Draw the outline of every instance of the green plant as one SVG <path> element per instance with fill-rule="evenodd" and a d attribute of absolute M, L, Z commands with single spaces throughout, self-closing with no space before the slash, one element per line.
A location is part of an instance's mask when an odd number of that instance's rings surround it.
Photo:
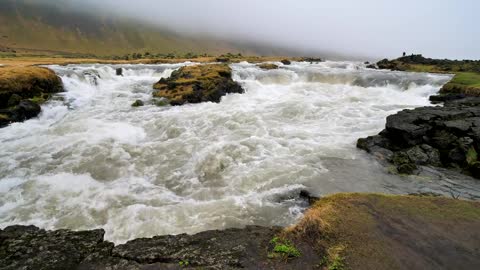
<path fill-rule="evenodd" d="M 279 238 L 280 237 L 275 237 L 269 242 L 274 245 L 273 250 L 273 252 L 268 253 L 268 258 L 274 258 L 278 257 L 287 258 L 292 258 L 299 257 L 301 256 L 301 252 L 288 240 Z"/>
<path fill-rule="evenodd" d="M 470 165 L 474 164 L 478 159 L 478 155 L 474 147 L 472 146 L 468 151 L 466 157 L 467 163 Z"/>
<path fill-rule="evenodd" d="M 178 263 L 180 267 L 186 267 L 190 265 L 188 264 L 190 264 L 188 260 L 182 260 Z"/>

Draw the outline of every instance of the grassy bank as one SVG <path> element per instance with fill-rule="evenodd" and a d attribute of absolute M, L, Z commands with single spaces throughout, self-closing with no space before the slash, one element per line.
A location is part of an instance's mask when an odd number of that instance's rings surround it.
<path fill-rule="evenodd" d="M 480 61 L 466 60 L 445 60 L 425 58 L 420 55 L 412 55 L 403 57 L 390 61 L 385 59 L 377 63 L 378 67 L 384 69 L 388 69 L 404 71 L 455 74 L 454 78 L 441 89 L 440 93 L 461 93 L 474 96 L 480 96 Z"/>
<path fill-rule="evenodd" d="M 305 242 L 324 255 L 320 264 L 325 269 L 463 269 L 473 269 L 480 264 L 480 229 L 480 203 L 439 197 L 403 196 L 372 194 L 338 194 L 321 199 L 307 211 L 303 219 L 296 225 L 286 231 L 284 236 L 301 245 Z"/>

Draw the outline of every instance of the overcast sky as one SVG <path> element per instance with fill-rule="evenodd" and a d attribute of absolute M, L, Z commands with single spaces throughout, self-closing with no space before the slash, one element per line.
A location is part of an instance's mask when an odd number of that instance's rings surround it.
<path fill-rule="evenodd" d="M 396 57 L 404 51 L 408 53 L 421 53 L 426 56 L 439 58 L 480 59 L 480 1 L 476 0 L 313 0 L 176 0 L 70 0 L 84 6 L 94 5 L 100 9 L 112 13 L 119 13 L 161 25 L 166 25 L 179 31 L 208 32 L 222 37 L 262 41 L 295 48 L 321 51 L 326 50 L 355 55 L 377 57 Z"/>

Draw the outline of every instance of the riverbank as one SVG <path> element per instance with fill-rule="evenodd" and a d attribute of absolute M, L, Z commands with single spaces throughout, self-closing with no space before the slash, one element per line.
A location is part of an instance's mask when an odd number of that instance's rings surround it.
<path fill-rule="evenodd" d="M 410 55 L 391 60 L 385 59 L 378 62 L 377 67 L 381 69 L 415 72 L 444 73 L 455 74 L 454 78 L 449 82 L 443 86 L 439 93 L 442 94 L 463 94 L 475 96 L 480 96 L 480 60 L 458 60 L 436 59 L 426 58 L 421 55 Z"/>
<path fill-rule="evenodd" d="M 0 128 L 14 122 L 20 122 L 37 116 L 41 112 L 40 104 L 46 101 L 53 94 L 63 90 L 62 81 L 52 70 L 43 67 L 25 66 L 21 67 L 17 66 L 0 66 Z"/>
<path fill-rule="evenodd" d="M 430 101 L 445 104 L 441 107 L 423 107 L 412 110 L 406 110 L 387 118 L 386 128 L 377 135 L 358 140 L 357 147 L 370 153 L 388 166 L 392 163 L 394 172 L 404 174 L 413 174 L 418 173 L 421 166 L 442 167 L 476 177 L 480 179 L 480 164 L 477 153 L 480 149 L 480 134 L 478 134 L 480 126 L 480 111 L 478 106 L 480 99 L 476 96 L 480 95 L 480 61 L 473 61 L 467 60 L 461 61 L 429 59 L 419 55 L 411 55 L 392 60 L 385 59 L 375 64 L 378 68 L 383 69 L 416 72 L 451 73 L 455 74 L 454 78 L 442 87 L 438 95 L 431 96 Z"/>
<path fill-rule="evenodd" d="M 117 246 L 103 239 L 104 230 L 76 232 L 66 230 L 46 231 L 35 227 L 13 226 L 0 231 L 0 269 L 109 269 L 437 269 L 474 269 L 480 267 L 480 230 L 480 203 L 439 197 L 419 196 L 395 196 L 375 194 L 338 194 L 319 199 L 297 224 L 289 228 L 249 226 L 243 229 L 229 229 L 221 231 L 208 231 L 194 235 L 158 236 L 151 238 L 136 239 Z"/>
<path fill-rule="evenodd" d="M 322 61 L 322 59 L 317 59 L 297 57 L 289 57 L 275 56 L 271 57 L 265 56 L 262 57 L 258 56 L 234 56 L 236 57 L 218 56 L 201 57 L 191 58 L 148 58 L 124 60 L 117 60 L 94 58 L 68 58 L 58 56 L 60 57 L 10 57 L 0 58 L 0 65 L 11 66 L 21 66 L 56 65 L 79 64 L 169 64 L 187 62 L 187 61 L 199 63 L 220 62 L 225 62 L 236 63 L 246 61 L 251 63 L 272 62 L 279 62 L 283 60 L 294 61 Z"/>

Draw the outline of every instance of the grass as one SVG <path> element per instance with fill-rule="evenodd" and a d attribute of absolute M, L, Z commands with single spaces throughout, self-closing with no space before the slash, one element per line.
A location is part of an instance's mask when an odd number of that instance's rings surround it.
<path fill-rule="evenodd" d="M 301 256 L 301 252 L 295 247 L 291 241 L 278 237 L 274 237 L 271 241 L 271 242 L 274 246 L 272 251 L 268 255 L 269 258 L 278 258 L 278 257 L 286 259 L 299 257 Z"/>
<path fill-rule="evenodd" d="M 423 238 L 426 234 L 431 239 L 435 239 L 440 235 L 453 233 L 460 235 L 456 241 L 461 241 L 465 229 L 474 224 L 480 224 L 480 203 L 460 200 L 455 200 L 443 197 L 426 197 L 371 194 L 338 194 L 321 199 L 307 211 L 301 221 L 296 225 L 286 230 L 285 235 L 290 239 L 312 243 L 315 249 L 325 254 L 321 264 L 330 270 L 339 269 L 399 269 L 399 263 L 395 254 L 399 252 L 404 252 L 403 247 L 393 237 L 396 229 L 405 234 L 402 238 L 407 239 L 409 231 L 404 232 L 404 226 L 411 226 L 416 229 L 412 233 L 419 229 Z M 416 241 L 422 241 L 422 239 L 410 239 Z M 446 235 L 455 239 L 455 236 Z M 395 229 L 389 229 L 391 225 Z M 458 230 L 453 232 L 451 228 Z"/>
<path fill-rule="evenodd" d="M 475 96 L 480 96 L 480 73 L 466 72 L 458 72 L 451 81 L 444 86 L 441 90 L 442 93 L 461 93 L 470 95 Z"/>

